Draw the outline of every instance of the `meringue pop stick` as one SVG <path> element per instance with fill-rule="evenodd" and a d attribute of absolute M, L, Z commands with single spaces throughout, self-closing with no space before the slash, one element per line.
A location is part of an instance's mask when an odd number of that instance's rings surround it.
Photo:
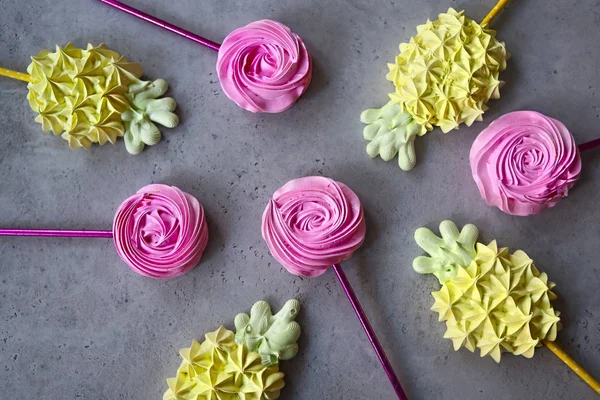
<path fill-rule="evenodd" d="M 70 237 L 93 238 L 113 238 L 113 232 L 106 230 L 54 230 L 32 229 L 0 229 L 0 236 L 15 236 L 38 237 Z"/>
<path fill-rule="evenodd" d="M 578 145 L 578 148 L 581 153 L 582 152 L 590 150 L 595 148 L 600 147 L 600 138 Z"/>
<path fill-rule="evenodd" d="M 173 278 L 184 274 L 196 266 L 199 262 L 208 240 L 208 229 L 203 208 L 196 198 L 174 187 L 157 184 L 145 186 L 123 202 L 116 212 L 112 230 L 56 230 L 34 229 L 0 229 L 0 236 L 72 237 L 93 238 L 113 238 L 116 250 L 121 259 L 133 270 L 142 275 L 159 279 Z"/>
<path fill-rule="evenodd" d="M 315 277 L 322 275 L 332 266 L 349 300 L 375 351 L 398 398 L 403 400 L 407 398 L 389 361 L 355 294 L 340 265 L 342 261 L 349 259 L 352 255 L 364 242 L 366 227 L 362 206 L 356 194 L 346 185 L 324 177 L 306 177 L 290 181 L 275 192 L 263 215 L 262 226 L 262 234 L 273 257 L 278 261 L 291 273 L 298 276 Z"/>
<path fill-rule="evenodd" d="M 488 14 L 482 21 L 481 25 L 488 24 L 492 22 L 495 18 L 510 1 L 511 0 L 499 0 L 498 2 L 492 9 Z"/>
<path fill-rule="evenodd" d="M 598 394 L 600 394 L 600 383 L 593 377 L 580 365 L 559 346 L 555 342 L 544 340 L 543 342 L 546 347 L 550 350 L 573 371 Z"/>
<path fill-rule="evenodd" d="M 357 316 L 381 364 L 399 399 L 404 400 L 408 399 L 402 388 L 396 375 L 370 323 L 343 270 L 340 264 L 334 264 L 333 269 Z"/>
<path fill-rule="evenodd" d="M 209 48 L 213 50 L 218 51 L 221 46 L 217 43 L 207 39 L 181 28 L 155 17 L 115 0 L 98 0 L 104 3 L 139 18 L 193 41 Z"/>
<path fill-rule="evenodd" d="M 24 73 L 4 68 L 0 67 L 0 76 L 4 76 L 10 78 L 23 81 L 26 82 L 31 82 L 31 78 L 29 74 Z"/>

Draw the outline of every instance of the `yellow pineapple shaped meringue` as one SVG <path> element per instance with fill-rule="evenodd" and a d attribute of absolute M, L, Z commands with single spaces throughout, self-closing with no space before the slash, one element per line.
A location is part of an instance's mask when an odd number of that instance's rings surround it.
<path fill-rule="evenodd" d="M 487 245 L 476 242 L 479 230 L 473 225 L 466 225 L 460 232 L 453 222 L 445 221 L 440 224 L 441 239 L 427 228 L 417 229 L 414 240 L 430 255 L 417 257 L 412 264 L 415 271 L 422 274 L 434 274 L 443 286 L 440 290 L 432 293 L 435 301 L 431 309 L 439 314 L 439 321 L 445 321 L 447 329 L 444 337 L 452 340 L 455 351 L 463 347 L 473 352 L 478 347 L 482 356 L 490 355 L 497 363 L 501 358 L 501 353 L 506 352 L 531 358 L 536 348 L 542 345 L 543 340 L 554 341 L 560 325 L 560 313 L 553 308 L 551 302 L 557 297 L 552 291 L 555 284 L 549 281 L 547 275 L 537 269 L 533 261 L 525 252 L 518 250 L 511 254 L 507 248 L 498 248 L 495 240 Z"/>
<path fill-rule="evenodd" d="M 184 348 L 179 352 L 183 360 L 175 377 L 167 379 L 168 388 L 162 400 L 274 400 L 279 398 L 281 390 L 284 386 L 284 373 L 279 371 L 279 359 L 291 359 L 297 352 L 297 341 L 300 334 L 300 326 L 294 321 L 300 308 L 298 300 L 289 300 L 279 313 L 272 315 L 270 306 L 264 301 L 257 302 L 252 308 L 251 318 L 242 313 L 236 317 L 237 334 L 222 327 L 205 335 L 205 340 L 201 344 L 194 340 L 190 348 Z M 252 343 L 252 347 L 255 351 L 251 350 L 247 343 Z M 288 334 L 290 330 L 294 331 L 293 335 Z"/>
<path fill-rule="evenodd" d="M 161 138 L 161 133 L 155 123 L 171 128 L 176 127 L 179 121 L 177 115 L 173 113 L 176 107 L 175 101 L 170 97 L 160 98 L 168 89 L 167 82 L 161 79 L 151 82 L 140 80 L 143 73 L 141 65 L 130 62 L 116 52 L 109 49 L 103 44 L 96 47 L 89 44 L 85 50 L 68 43 L 64 48 L 57 46 L 55 51 L 43 50 L 37 56 L 31 57 L 32 61 L 27 70 L 29 74 L 28 94 L 27 98 L 32 109 L 39 114 L 36 119 L 42 126 L 44 132 L 50 131 L 66 140 L 72 149 L 82 148 L 89 150 L 92 144 L 115 143 L 118 137 L 124 137 L 127 151 L 132 154 L 139 154 L 146 145 L 155 145 Z"/>
<path fill-rule="evenodd" d="M 397 153 L 400 169 L 411 170 L 416 164 L 414 145 L 415 138 L 426 134 L 437 126 L 445 133 L 458 128 L 463 123 L 469 126 L 475 121 L 480 121 L 490 99 L 498 99 L 503 82 L 499 78 L 499 73 L 505 70 L 509 55 L 504 44 L 496 39 L 496 32 L 465 16 L 464 11 L 458 12 L 451 8 L 445 13 L 440 13 L 438 19 L 418 26 L 416 35 L 407 42 L 400 44 L 400 53 L 393 63 L 388 64 L 389 72 L 385 77 L 395 85 L 395 91 L 389 94 L 390 100 L 383 108 L 365 110 L 359 119 L 366 125 L 363 131 L 364 139 L 368 140 L 367 153 L 373 158 L 379 155 L 385 161 L 392 160 Z"/>

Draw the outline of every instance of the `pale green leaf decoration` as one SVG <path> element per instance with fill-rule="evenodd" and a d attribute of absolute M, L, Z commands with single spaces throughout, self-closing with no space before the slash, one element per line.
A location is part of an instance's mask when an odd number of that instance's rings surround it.
<path fill-rule="evenodd" d="M 379 109 L 369 109 L 364 111 L 361 115 L 361 122 L 368 125 L 363 130 L 363 137 L 369 142 L 366 149 L 368 154 L 372 159 L 379 155 L 384 161 L 388 161 L 394 158 L 398 153 L 398 162 L 401 169 L 407 171 L 413 169 L 416 163 L 416 158 L 414 146 L 415 137 L 419 134 L 420 129 L 407 112 L 403 112 L 400 105 L 390 101 L 383 107 Z"/>
<path fill-rule="evenodd" d="M 455 224 L 451 221 L 443 221 L 439 226 L 441 238 L 437 236 L 430 230 L 424 227 L 417 229 L 414 236 L 417 243 L 430 257 L 420 256 L 416 258 L 413 263 L 413 267 L 416 272 L 423 274 L 431 273 L 437 277 L 441 284 L 455 277 L 458 271 L 461 266 L 469 265 L 476 253 L 475 246 L 478 235 L 478 229 L 472 224 L 465 225 L 460 232 Z"/>
<path fill-rule="evenodd" d="M 298 339 L 301 333 L 300 325 L 295 320 L 300 308 L 299 301 L 291 299 L 284 306 L 277 314 L 273 315 L 269 304 L 263 301 L 256 302 L 251 309 L 250 317 L 244 313 L 238 314 L 235 319 L 235 325 L 236 329 L 235 340 L 238 344 L 243 343 L 251 350 L 260 354 L 263 364 L 268 366 L 277 364 L 281 360 L 287 360 L 293 358 L 298 352 Z"/>
<path fill-rule="evenodd" d="M 177 115 L 173 112 L 176 108 L 176 101 L 170 97 L 160 98 L 168 89 L 168 85 L 166 81 L 162 79 L 158 79 L 153 82 L 147 81 L 138 81 L 129 86 L 129 91 L 125 94 L 130 103 L 130 107 L 122 113 L 121 118 L 125 124 L 125 131 L 124 140 L 127 151 L 132 154 L 137 154 L 141 152 L 146 145 L 150 146 L 158 143 L 161 139 L 162 135 L 155 123 L 162 125 L 169 128 L 173 128 L 177 126 L 179 122 Z"/>

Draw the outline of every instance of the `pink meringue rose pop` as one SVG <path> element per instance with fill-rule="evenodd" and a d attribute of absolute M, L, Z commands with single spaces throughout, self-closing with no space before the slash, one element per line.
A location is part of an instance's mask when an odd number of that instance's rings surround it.
<path fill-rule="evenodd" d="M 235 30 L 227 36 L 219 49 L 217 65 L 217 72 L 222 87 L 227 96 L 242 108 L 252 112 L 278 113 L 291 107 L 307 88 L 311 80 L 312 69 L 311 58 L 302 40 L 286 26 L 278 22 L 270 20 L 260 20 Z"/>
<path fill-rule="evenodd" d="M 203 208 L 197 199 L 175 187 L 165 185 L 153 184 L 144 187 L 122 203 L 115 215 L 113 227 L 113 237 L 116 249 L 121 258 L 135 271 L 145 276 L 164 279 L 179 276 L 189 271 L 198 264 L 208 241 L 208 230 Z"/>
<path fill-rule="evenodd" d="M 312 74 L 312 65 L 310 56 L 302 40 L 286 26 L 278 22 L 267 19 L 253 22 L 230 33 L 221 45 L 217 43 L 115 0 L 98 0 L 102 2 L 218 52 L 217 73 L 222 87 L 227 96 L 242 108 L 252 112 L 279 113 L 291 107 L 307 88 L 310 83 Z"/>
<path fill-rule="evenodd" d="M 175 187 L 159 184 L 153 184 L 144 187 L 121 204 L 116 213 L 112 230 L 62 230 L 40 229 L 0 229 L 0 236 L 72 237 L 85 238 L 113 238 L 117 253 L 128 266 L 139 274 L 153 278 L 164 279 L 176 277 L 186 273 L 198 264 L 208 241 L 208 229 L 203 208 L 197 199 Z"/>
<path fill-rule="evenodd" d="M 366 227 L 361 203 L 355 193 L 345 185 L 324 177 L 307 177 L 292 180 L 276 191 L 263 214 L 262 235 L 274 257 L 292 274 L 307 277 L 315 277 L 321 275 L 331 266 L 347 259 L 362 245 L 365 237 Z"/>
<path fill-rule="evenodd" d="M 581 169 L 581 161 L 579 151 L 571 134 L 562 123 L 554 119 L 533 111 L 517 111 L 505 115 L 492 122 L 474 141 L 470 154 L 470 162 L 473 176 L 481 194 L 488 204 L 496 206 L 507 214 L 523 216 L 540 213 L 546 209 L 555 206 L 568 192 L 579 177 Z"/>
<path fill-rule="evenodd" d="M 374 349 L 395 392 L 400 400 L 406 400 L 407 398 L 389 361 L 369 321 L 340 264 L 343 261 L 349 259 L 365 240 L 366 226 L 362 205 L 356 194 L 348 186 L 325 177 L 313 176 L 292 180 L 276 191 L 264 211 L 262 222 L 262 235 L 272 255 L 292 274 L 307 277 L 316 277 L 323 274 L 329 267 L 333 269 Z"/>

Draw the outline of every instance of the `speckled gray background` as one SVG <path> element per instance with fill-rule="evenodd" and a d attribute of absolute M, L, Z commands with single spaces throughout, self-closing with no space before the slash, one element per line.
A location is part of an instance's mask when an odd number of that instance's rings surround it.
<path fill-rule="evenodd" d="M 539 349 L 532 360 L 506 355 L 500 364 L 467 351 L 452 352 L 451 342 L 442 338 L 444 327 L 429 309 L 437 281 L 412 272 L 411 260 L 422 253 L 412 240 L 414 230 L 423 225 L 433 228 L 443 219 L 452 218 L 460 225 L 471 221 L 480 227 L 483 240 L 498 239 L 503 246 L 524 248 L 558 285 L 558 307 L 563 313 L 564 327 L 557 340 L 594 375 L 600 376 L 600 295 L 598 279 L 600 152 L 585 153 L 582 177 L 566 201 L 538 217 L 509 217 L 481 201 L 467 165 L 470 145 L 480 130 L 500 114 L 519 109 L 534 109 L 564 121 L 579 143 L 598 137 L 600 81 L 597 74 L 600 11 L 597 0 L 572 1 L 518 0 L 493 24 L 513 56 L 501 78 L 507 81 L 500 100 L 492 102 L 483 122 L 443 136 L 439 130 L 418 140 L 418 166 L 410 173 L 401 172 L 395 163 L 368 159 L 358 117 L 363 109 L 384 104 L 392 85 L 385 80 L 386 64 L 396 55 L 398 43 L 414 34 L 416 26 L 452 6 L 480 20 L 495 1 L 464 2 L 432 0 L 359 1 L 289 0 L 220 1 L 194 0 L 128 0 L 129 4 L 218 41 L 235 28 L 257 19 L 272 18 L 287 24 L 304 39 L 314 58 L 314 80 L 309 90 L 295 107 L 279 115 L 255 115 L 238 108 L 222 94 L 215 72 L 216 53 L 91 0 L 0 0 L 0 66 L 25 71 L 30 55 L 58 44 L 104 43 L 144 66 L 147 78 L 166 78 L 179 105 L 180 127 L 166 131 L 165 140 L 137 157 L 128 155 L 122 143 L 72 152 L 62 139 L 43 133 L 27 103 L 25 83 L 0 78 L 0 226 L 108 229 L 118 204 L 150 181 L 175 185 L 199 198 L 208 213 L 211 238 L 202 263 L 185 277 L 161 282 L 136 275 L 120 261 L 110 240 L 7 238 L 0 239 L 0 397 L 30 399 L 160 399 L 179 363 L 178 349 L 222 324 L 232 328 L 233 316 L 263 298 L 277 308 L 292 296 L 304 304 L 299 321 L 303 327 L 298 358 L 281 365 L 287 376 L 282 399 L 392 399 L 392 391 L 359 324 L 332 271 L 312 281 L 291 276 L 272 259 L 260 236 L 260 217 L 270 194 L 286 181 L 303 175 L 322 174 L 344 182 L 357 192 L 364 205 L 368 222 L 367 242 L 344 267 L 411 399 L 593 399 L 595 394 L 546 349 Z"/>

